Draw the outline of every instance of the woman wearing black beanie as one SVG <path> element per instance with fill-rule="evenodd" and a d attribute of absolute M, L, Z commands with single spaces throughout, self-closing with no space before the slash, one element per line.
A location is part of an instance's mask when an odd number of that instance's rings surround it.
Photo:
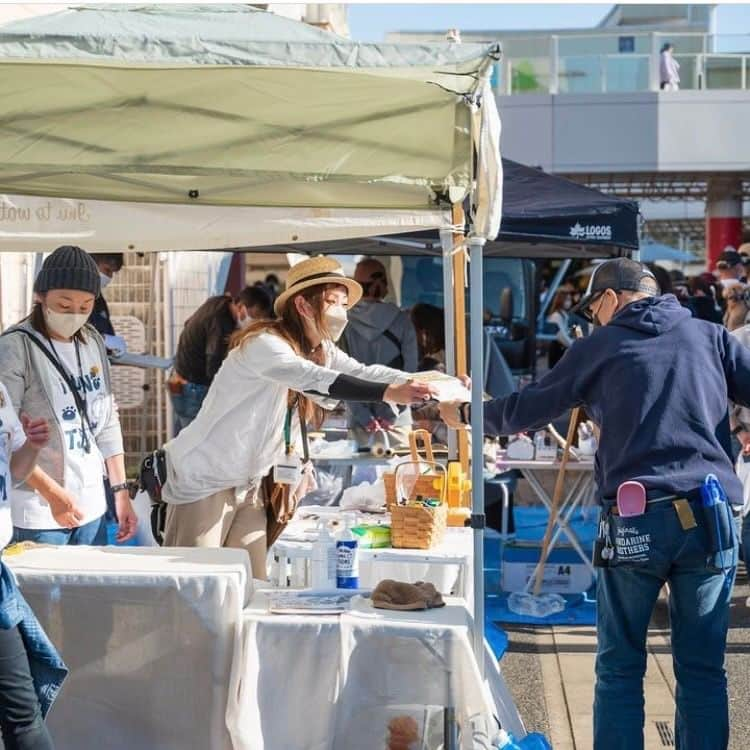
<path fill-rule="evenodd" d="M 123 439 L 117 409 L 112 393 L 109 366 L 103 341 L 95 329 L 86 323 L 100 290 L 100 273 L 92 257 L 78 246 L 61 246 L 46 258 L 34 285 L 35 302 L 30 316 L 0 336 L 0 370 L 15 409 L 48 419 L 51 430 L 50 441 L 40 454 L 38 465 L 25 483 L 12 491 L 11 500 L 15 541 L 29 540 L 40 543 L 105 545 L 107 541 L 104 476 L 112 485 L 119 524 L 118 541 L 125 541 L 135 535 L 137 523 L 125 482 Z"/>

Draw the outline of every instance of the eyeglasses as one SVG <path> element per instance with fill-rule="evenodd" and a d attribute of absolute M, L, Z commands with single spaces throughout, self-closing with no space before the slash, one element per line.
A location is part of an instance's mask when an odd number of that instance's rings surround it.
<path fill-rule="evenodd" d="M 580 311 L 581 316 L 585 319 L 590 323 L 594 323 L 594 317 L 592 309 L 591 309 L 594 304 L 601 299 L 603 295 L 605 290 L 600 292 L 599 292 L 593 296 L 586 308 Z"/>

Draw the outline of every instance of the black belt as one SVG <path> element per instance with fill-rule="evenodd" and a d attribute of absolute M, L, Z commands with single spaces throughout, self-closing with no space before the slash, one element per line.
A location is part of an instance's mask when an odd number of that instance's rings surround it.
<path fill-rule="evenodd" d="M 700 490 L 694 490 L 689 492 L 669 495 L 666 495 L 661 492 L 655 492 L 651 493 L 647 491 L 647 504 L 646 511 L 648 511 L 650 505 L 658 504 L 664 502 L 674 502 L 681 499 L 686 499 L 689 503 L 701 506 L 703 505 L 702 495 Z M 603 499 L 604 509 L 613 515 L 619 515 L 616 499 Z M 738 518 L 741 514 L 742 510 L 742 506 L 729 503 L 733 518 Z"/>
<path fill-rule="evenodd" d="M 684 499 L 691 503 L 697 503 L 702 504 L 702 496 L 700 488 L 686 492 L 670 494 L 666 493 L 662 490 L 647 490 L 646 494 L 647 500 L 647 511 L 649 505 L 665 502 L 673 502 L 680 499 Z M 602 502 L 605 508 L 615 515 L 618 515 L 616 498 L 603 498 Z"/>

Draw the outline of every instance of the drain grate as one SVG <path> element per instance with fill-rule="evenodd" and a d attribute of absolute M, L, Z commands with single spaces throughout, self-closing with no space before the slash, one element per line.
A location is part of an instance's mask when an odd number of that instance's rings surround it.
<path fill-rule="evenodd" d="M 663 747 L 675 747 L 675 737 L 669 721 L 656 721 L 655 724 Z"/>

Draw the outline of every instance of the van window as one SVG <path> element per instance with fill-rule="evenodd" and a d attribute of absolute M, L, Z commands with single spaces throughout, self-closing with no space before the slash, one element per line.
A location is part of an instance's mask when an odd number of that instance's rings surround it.
<path fill-rule="evenodd" d="M 484 305 L 491 313 L 493 317 L 499 317 L 502 289 L 510 287 L 513 295 L 513 318 L 525 319 L 527 306 L 523 260 L 510 258 L 485 258 L 484 263 Z M 444 306 L 442 258 L 406 256 L 402 258 L 403 272 L 401 291 L 402 307 L 407 308 L 419 302 L 431 304 L 442 308 Z"/>

